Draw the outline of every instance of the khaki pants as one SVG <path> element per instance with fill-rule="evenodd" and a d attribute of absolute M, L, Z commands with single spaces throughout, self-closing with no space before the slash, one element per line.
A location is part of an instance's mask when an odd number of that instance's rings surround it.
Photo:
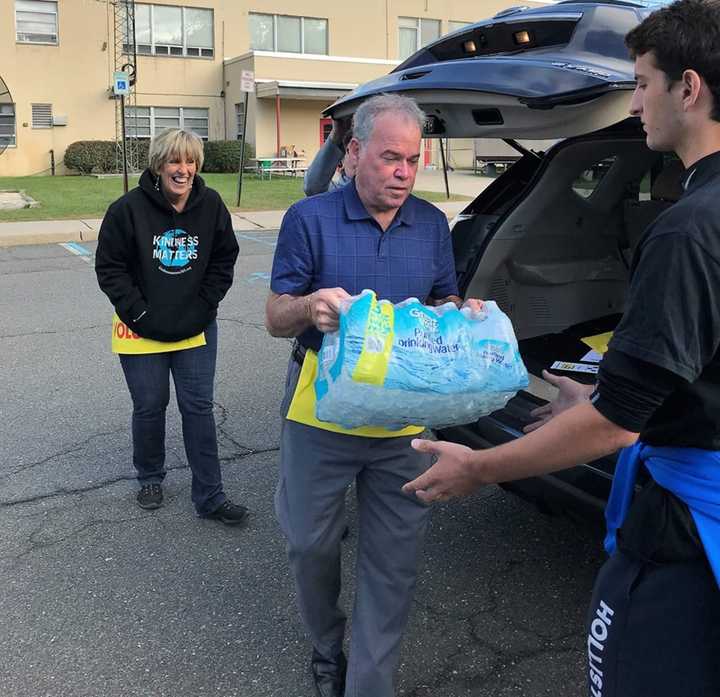
<path fill-rule="evenodd" d="M 399 661 L 400 644 L 408 619 L 424 537 L 427 529 L 429 509 L 416 498 L 402 493 L 401 486 L 430 467 L 430 457 L 410 449 L 410 438 L 370 438 L 339 434 L 285 420 L 281 438 L 280 477 L 275 502 L 278 519 L 287 540 L 289 560 L 296 584 L 299 608 L 315 649 L 330 659 L 342 650 L 346 617 L 338 602 L 341 585 L 341 538 L 345 525 L 345 495 L 350 483 L 356 482 L 358 512 L 356 586 L 345 696 L 350 697 L 393 697 L 395 672 Z M 290 363 L 287 389 L 291 396 L 297 379 L 298 365 Z"/>

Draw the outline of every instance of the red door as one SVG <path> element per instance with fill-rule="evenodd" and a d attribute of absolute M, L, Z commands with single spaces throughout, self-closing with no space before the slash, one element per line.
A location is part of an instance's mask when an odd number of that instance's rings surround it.
<path fill-rule="evenodd" d="M 325 143 L 332 129 L 332 118 L 320 118 L 320 130 L 319 134 L 320 136 L 319 141 L 321 146 Z"/>
<path fill-rule="evenodd" d="M 432 140 L 428 138 L 423 140 L 423 164 L 425 168 L 432 163 Z"/>

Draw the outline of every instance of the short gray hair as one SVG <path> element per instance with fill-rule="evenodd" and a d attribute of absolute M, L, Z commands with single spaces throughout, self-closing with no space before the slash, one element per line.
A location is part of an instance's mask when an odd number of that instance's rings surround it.
<path fill-rule="evenodd" d="M 371 136 L 376 118 L 387 112 L 393 112 L 416 124 L 422 134 L 426 119 L 426 115 L 412 98 L 400 95 L 384 93 L 366 100 L 359 106 L 354 115 L 352 129 L 353 137 L 363 145 L 367 144 Z"/>
<path fill-rule="evenodd" d="M 183 156 L 187 159 L 192 159 L 196 163 L 198 173 L 202 168 L 204 157 L 204 148 L 202 140 L 194 133 L 179 129 L 165 129 L 155 136 L 150 143 L 148 157 L 151 171 L 157 175 L 164 164 L 174 157 Z"/>

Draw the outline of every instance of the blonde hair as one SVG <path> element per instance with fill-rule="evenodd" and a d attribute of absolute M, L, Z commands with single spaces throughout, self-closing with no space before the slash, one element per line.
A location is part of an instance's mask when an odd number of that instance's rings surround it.
<path fill-rule="evenodd" d="M 157 175 L 162 167 L 173 158 L 178 156 L 194 160 L 198 173 L 202 168 L 204 157 L 204 149 L 202 140 L 195 134 L 189 131 L 178 129 L 165 129 L 153 138 L 149 147 L 149 165 L 152 172 Z"/>

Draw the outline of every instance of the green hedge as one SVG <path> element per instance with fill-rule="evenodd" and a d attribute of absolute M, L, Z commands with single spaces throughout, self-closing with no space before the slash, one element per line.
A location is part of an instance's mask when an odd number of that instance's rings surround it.
<path fill-rule="evenodd" d="M 118 172 L 121 161 L 116 141 L 78 141 L 69 145 L 64 155 L 64 163 L 67 168 L 85 174 L 100 174 Z M 240 142 L 234 140 L 206 141 L 204 147 L 205 158 L 203 172 L 237 172 L 239 167 L 240 153 Z M 144 169 L 148 162 L 149 139 L 139 139 L 130 145 L 137 148 L 139 169 Z M 245 142 L 245 160 L 255 156 L 252 146 Z"/>
<path fill-rule="evenodd" d="M 78 141 L 69 145 L 64 156 L 64 164 L 69 169 L 78 171 L 83 174 L 97 174 L 118 172 L 121 167 L 121 153 L 115 141 L 106 141 Z M 140 139 L 130 143 L 130 147 L 136 149 L 139 168 L 142 169 L 147 166 L 149 142 L 145 140 Z"/>
<path fill-rule="evenodd" d="M 114 171 L 116 167 L 116 143 L 112 141 L 78 141 L 69 145 L 65 152 L 64 163 L 67 168 L 78 171 L 83 174 L 96 173 L 105 173 Z"/>
<path fill-rule="evenodd" d="M 209 141 L 204 143 L 204 154 L 205 158 L 203 168 L 205 172 L 219 173 L 238 172 L 240 160 L 240 141 L 236 140 L 221 140 L 217 141 Z M 254 149 L 247 141 L 245 144 L 245 161 L 247 164 L 248 159 L 254 157 Z"/>

